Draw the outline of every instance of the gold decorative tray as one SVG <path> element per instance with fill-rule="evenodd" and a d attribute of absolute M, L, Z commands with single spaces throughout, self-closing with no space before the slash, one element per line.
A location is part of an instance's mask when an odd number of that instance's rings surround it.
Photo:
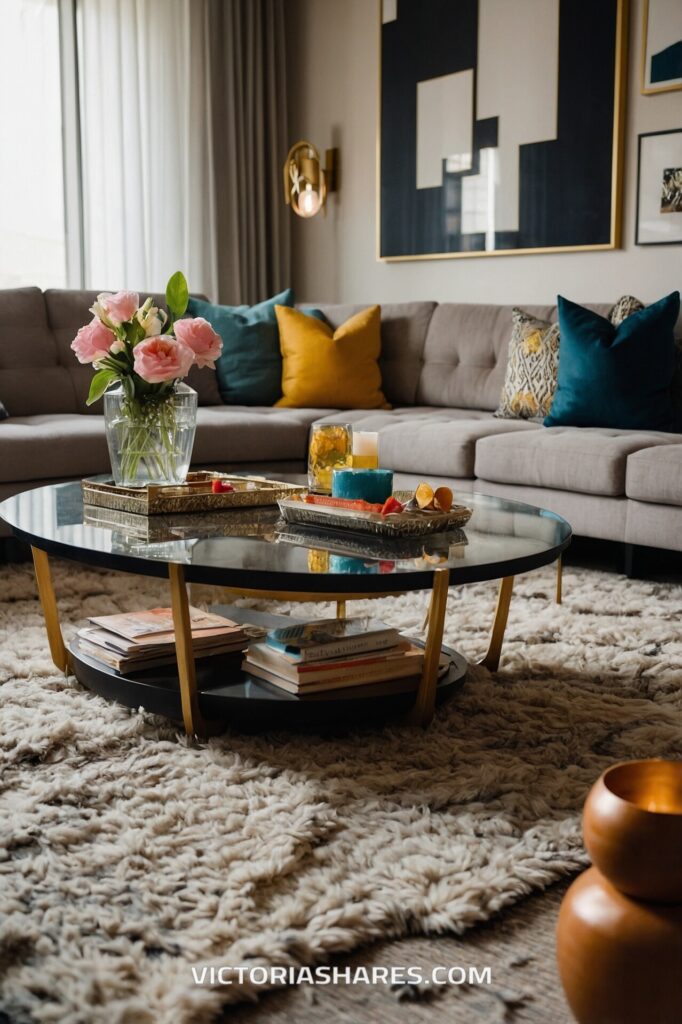
<path fill-rule="evenodd" d="M 350 531 L 388 537 L 420 537 L 435 533 L 440 533 L 463 527 L 469 520 L 474 512 L 464 505 L 455 505 L 447 512 L 432 512 L 420 511 L 396 513 L 385 515 L 373 512 L 364 512 L 328 506 L 309 504 L 299 499 L 287 497 L 277 501 L 283 518 L 288 524 L 338 531 Z M 399 491 L 394 494 L 400 500 L 407 500 L 412 493 Z"/>
<path fill-rule="evenodd" d="M 258 476 L 241 476 L 209 471 L 197 471 L 188 473 L 186 483 L 179 485 L 150 485 L 140 488 L 119 487 L 109 480 L 83 479 L 82 484 L 84 505 L 102 506 L 107 508 L 140 515 L 151 515 L 200 512 L 275 505 L 278 501 L 303 491 L 303 487 Z M 212 493 L 212 482 L 217 479 L 231 483 L 235 489 L 230 492 Z"/>

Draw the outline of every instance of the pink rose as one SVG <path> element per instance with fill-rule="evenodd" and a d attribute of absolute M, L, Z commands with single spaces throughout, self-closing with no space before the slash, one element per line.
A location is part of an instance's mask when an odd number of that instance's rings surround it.
<path fill-rule="evenodd" d="M 221 338 L 207 321 L 201 317 L 176 321 L 174 328 L 175 336 L 192 350 L 198 367 L 208 367 L 215 369 L 214 360 L 218 358 L 221 353 L 223 344 Z"/>
<path fill-rule="evenodd" d="M 170 336 L 162 335 L 149 338 L 139 343 L 134 349 L 134 370 L 142 379 L 149 383 L 160 383 L 186 377 L 194 360 L 194 355 L 191 349 L 181 342 Z"/>
<path fill-rule="evenodd" d="M 116 339 L 114 333 L 101 322 L 97 316 L 90 323 L 80 328 L 75 339 L 71 342 L 71 348 L 75 353 L 80 363 L 85 364 L 92 363 L 104 358 L 109 352 Z"/>
<path fill-rule="evenodd" d="M 116 327 L 125 322 L 132 320 L 139 306 L 139 295 L 131 291 L 120 291 L 113 294 L 101 292 L 92 308 L 93 312 L 107 322 Z"/>

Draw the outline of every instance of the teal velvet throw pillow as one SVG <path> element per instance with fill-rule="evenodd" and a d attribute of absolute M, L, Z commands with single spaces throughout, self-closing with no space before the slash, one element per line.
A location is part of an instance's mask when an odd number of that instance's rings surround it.
<path fill-rule="evenodd" d="M 560 296 L 558 300 L 560 339 L 557 389 L 544 425 L 549 427 L 562 425 L 672 431 L 676 428 L 672 398 L 672 383 L 675 370 L 675 352 L 674 329 L 680 310 L 680 292 L 674 292 L 657 302 L 629 316 L 617 326 L 595 313 Z"/>
<path fill-rule="evenodd" d="M 254 306 L 226 306 L 213 304 L 203 300 L 191 298 L 187 310 L 189 315 L 204 317 L 223 339 L 223 350 L 216 363 L 218 386 L 224 403 L 234 405 L 273 405 L 282 395 L 281 387 L 282 365 L 275 305 L 293 307 L 294 299 L 292 288 Z"/>

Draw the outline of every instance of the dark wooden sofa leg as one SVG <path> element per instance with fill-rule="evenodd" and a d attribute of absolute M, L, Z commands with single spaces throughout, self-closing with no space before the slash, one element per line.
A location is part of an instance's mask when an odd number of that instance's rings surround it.
<path fill-rule="evenodd" d="M 624 543 L 624 550 L 623 571 L 627 578 L 635 578 L 639 575 L 638 568 L 640 561 L 638 557 L 639 549 L 637 545 Z"/>

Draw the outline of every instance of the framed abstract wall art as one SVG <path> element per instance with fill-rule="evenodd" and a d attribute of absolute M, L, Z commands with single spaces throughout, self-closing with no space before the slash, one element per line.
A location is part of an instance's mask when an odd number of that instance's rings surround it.
<path fill-rule="evenodd" d="M 636 226 L 636 244 L 641 245 L 682 243 L 682 129 L 640 134 L 638 138 L 638 172 Z"/>
<path fill-rule="evenodd" d="M 682 2 L 678 0 L 645 0 L 643 14 L 642 39 L 641 90 L 645 95 L 678 89 L 682 89 Z"/>
<path fill-rule="evenodd" d="M 378 158 L 378 259 L 401 260 L 617 248 L 620 244 L 622 151 L 627 0 L 380 0 L 380 74 Z"/>

